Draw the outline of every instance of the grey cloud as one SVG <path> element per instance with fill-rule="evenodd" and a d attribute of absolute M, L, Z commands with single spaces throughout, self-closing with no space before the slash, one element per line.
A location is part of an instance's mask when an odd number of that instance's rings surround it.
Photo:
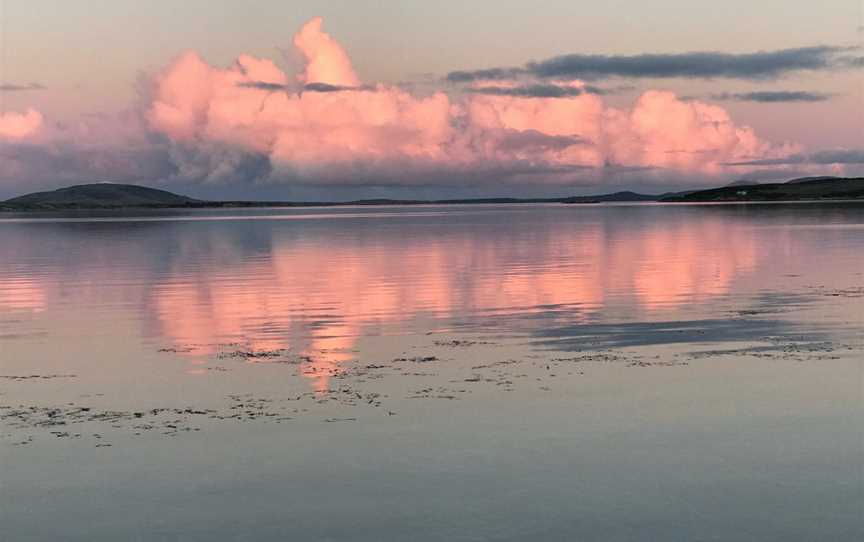
<path fill-rule="evenodd" d="M 318 92 L 322 93 L 352 91 L 374 91 L 375 87 L 367 85 L 355 86 L 347 86 L 335 85 L 318 82 L 304 84 L 300 89 L 301 92 Z M 292 92 L 297 89 L 289 85 L 258 81 L 237 83 L 239 87 L 249 88 L 273 92 L 282 91 Z"/>
<path fill-rule="evenodd" d="M 256 89 L 260 90 L 276 92 L 277 91 L 286 91 L 291 90 L 289 86 L 281 84 L 258 81 L 253 81 L 251 82 L 244 82 L 238 83 L 239 87 Z"/>
<path fill-rule="evenodd" d="M 615 164 L 615 163 L 607 161 L 603 167 L 603 171 L 609 173 L 638 173 L 663 170 L 664 169 L 656 166 L 639 166 Z"/>
<path fill-rule="evenodd" d="M 722 165 L 735 166 L 762 166 L 785 165 L 796 165 L 813 164 L 818 165 L 841 164 L 864 164 L 864 150 L 858 149 L 846 150 L 848 149 L 836 149 L 834 150 L 825 150 L 807 154 L 795 154 L 784 158 L 768 159 L 761 159 L 728 163 Z"/>
<path fill-rule="evenodd" d="M 501 96 L 509 96 L 535 98 L 562 98 L 579 96 L 585 94 L 597 94 L 601 95 L 607 92 L 595 86 L 587 86 L 583 88 L 546 84 L 532 84 L 521 86 L 512 87 L 492 86 L 467 88 L 465 92 Z"/>
<path fill-rule="evenodd" d="M 792 71 L 829 69 L 834 66 L 834 55 L 844 49 L 828 46 L 809 47 L 740 54 L 713 52 L 695 52 L 679 54 L 647 54 L 628 56 L 584 55 L 567 55 L 553 58 L 542 62 L 529 64 L 529 69 L 535 74 L 542 77 L 578 76 L 585 78 L 594 78 L 614 76 L 641 78 L 679 77 L 688 78 L 712 78 L 716 77 L 752 79 L 766 79 L 780 76 Z"/>
<path fill-rule="evenodd" d="M 489 69 L 470 71 L 451 71 L 446 77 L 449 82 L 459 83 L 472 82 L 478 80 L 497 80 L 510 79 L 521 75 L 527 73 L 527 70 L 520 68 L 494 68 Z"/>
<path fill-rule="evenodd" d="M 819 102 L 829 100 L 831 95 L 821 93 L 806 91 L 753 91 L 755 92 L 737 93 L 721 93 L 712 95 L 711 98 L 715 100 L 752 102 L 771 103 L 802 102 Z"/>
<path fill-rule="evenodd" d="M 165 178 L 176 172 L 166 148 L 158 145 L 125 148 L 113 147 L 97 147 L 66 142 L 47 145 L 40 145 L 24 143 L 12 143 L 0 144 L 0 181 L 19 181 L 24 178 L 28 182 L 81 182 L 97 180 L 111 180 L 127 182 Z"/>
<path fill-rule="evenodd" d="M 577 135 L 550 135 L 534 130 L 527 130 L 521 131 L 509 130 L 499 139 L 499 145 L 502 150 L 511 151 L 521 151 L 562 150 L 575 145 L 582 145 L 591 144 L 591 142 Z"/>
<path fill-rule="evenodd" d="M 857 57 L 853 56 L 845 56 L 837 60 L 842 65 L 852 68 L 859 68 L 864 67 L 864 57 L 860 56 Z"/>
<path fill-rule="evenodd" d="M 46 87 L 39 83 L 32 83 L 24 85 L 20 84 L 8 83 L 0 84 L 0 92 L 12 92 L 23 91 L 44 90 Z"/>
<path fill-rule="evenodd" d="M 175 144 L 169 147 L 170 162 L 175 168 L 175 172 L 169 176 L 171 180 L 194 183 L 213 184 L 247 183 L 268 179 L 273 169 L 269 157 L 265 154 L 244 151 L 225 144 L 209 143 Z"/>
<path fill-rule="evenodd" d="M 312 92 L 325 92 L 360 91 L 375 91 L 374 87 L 369 85 L 353 86 L 349 86 L 333 85 L 325 83 L 310 83 L 303 86 L 303 91 Z"/>
<path fill-rule="evenodd" d="M 723 78 L 760 80 L 777 78 L 793 72 L 824 70 L 846 67 L 838 58 L 839 54 L 853 48 L 832 46 L 814 46 L 748 53 L 696 52 L 673 54 L 607 55 L 593 55 L 575 54 L 558 56 L 538 62 L 531 62 L 522 67 L 449 72 L 446 79 L 452 82 L 470 82 L 478 80 L 498 80 L 527 75 L 543 78 L 576 78 L 592 80 L 610 77 L 639 78 Z"/>

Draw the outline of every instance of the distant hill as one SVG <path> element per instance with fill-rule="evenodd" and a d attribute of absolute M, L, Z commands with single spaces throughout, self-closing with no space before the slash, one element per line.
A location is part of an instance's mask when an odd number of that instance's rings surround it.
<path fill-rule="evenodd" d="M 759 182 L 751 180 L 737 180 L 725 185 L 729 187 L 738 186 L 751 186 L 760 184 Z"/>
<path fill-rule="evenodd" d="M 651 201 L 657 201 L 660 196 L 641 194 L 629 191 L 614 192 L 616 193 L 590 196 L 575 196 L 561 199 L 561 203 L 591 203 L 614 202 L 628 202 Z"/>
<path fill-rule="evenodd" d="M 286 202 L 264 201 L 209 201 L 199 200 L 161 190 L 135 185 L 106 183 L 73 186 L 52 191 L 34 193 L 10 199 L 0 203 L 0 211 L 23 211 L 85 209 L 184 207 L 229 208 L 242 207 L 294 207 L 363 205 L 367 206 L 384 205 L 457 204 L 563 203 L 588 203 L 642 201 L 656 201 L 660 196 L 643 195 L 632 192 L 620 192 L 591 196 L 579 196 L 560 198 L 485 198 L 426 200 L 371 199 L 342 202 Z"/>
<path fill-rule="evenodd" d="M 10 199 L 0 204 L 4 208 L 46 210 L 57 209 L 142 207 L 154 207 L 200 205 L 206 202 L 162 190 L 136 185 L 105 183 L 72 186 L 51 191 L 33 193 Z"/>
<path fill-rule="evenodd" d="M 200 200 L 162 190 L 135 185 L 106 183 L 78 185 L 56 190 L 29 194 L 0 202 L 0 211 L 48 211 L 52 210 L 191 207 L 202 208 L 285 207 L 339 206 L 358 205 L 487 204 L 548 203 L 583 204 L 611 202 L 675 202 L 780 201 L 864 198 L 864 178 L 808 177 L 781 183 L 743 185 L 739 183 L 712 189 L 650 195 L 626 191 L 598 195 L 555 198 L 490 198 L 423 200 L 375 199 L 341 202 L 214 201 Z"/>
<path fill-rule="evenodd" d="M 802 177 L 789 180 L 784 184 L 795 184 L 812 182 L 819 181 L 825 181 L 842 179 L 841 177 L 833 176 L 811 176 L 809 177 Z"/>
<path fill-rule="evenodd" d="M 763 184 L 748 186 L 730 186 L 698 191 L 683 195 L 667 196 L 660 200 L 664 202 L 757 201 L 786 201 L 832 199 L 853 199 L 864 198 L 864 178 L 820 178 L 798 179 L 794 182 Z"/>

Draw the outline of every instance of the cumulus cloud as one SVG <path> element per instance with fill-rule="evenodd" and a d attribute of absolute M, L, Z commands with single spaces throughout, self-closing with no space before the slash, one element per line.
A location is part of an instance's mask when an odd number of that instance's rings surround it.
<path fill-rule="evenodd" d="M 313 87 L 315 91 L 295 94 L 274 92 L 244 84 L 255 81 L 286 85 L 289 78 L 270 61 L 243 55 L 230 68 L 222 69 L 209 66 L 195 53 L 189 52 L 180 57 L 156 79 L 153 102 L 145 114 L 150 127 L 181 149 L 176 156 L 184 162 L 198 154 L 208 154 L 214 161 L 229 151 L 268 158 L 276 175 L 285 178 L 319 178 L 342 179 L 351 177 L 351 169 L 375 169 L 376 164 L 404 161 L 424 162 L 443 158 L 442 149 L 451 135 L 449 98 L 440 92 L 426 98 L 417 98 L 397 88 L 379 86 L 376 92 L 325 92 L 323 86 Z M 321 21 L 315 18 L 302 29 L 295 41 L 308 58 L 307 69 L 297 77 L 305 85 L 360 86 L 343 50 L 330 36 L 318 36 Z M 221 180 L 235 174 L 230 163 L 221 162 L 211 166 L 212 171 L 196 170 L 195 175 L 204 180 Z M 183 162 L 180 171 L 190 171 Z"/>
<path fill-rule="evenodd" d="M 720 163 L 751 156 L 781 156 L 798 148 L 767 143 L 756 136 L 749 127 L 736 125 L 722 108 L 697 101 L 683 101 L 670 92 L 650 91 L 643 94 L 630 111 L 607 107 L 600 97 L 602 90 L 575 79 L 553 84 L 523 84 L 513 80 L 469 87 L 458 99 L 439 90 L 422 98 L 396 86 L 362 84 L 345 51 L 337 41 L 323 31 L 321 18 L 314 18 L 299 31 L 293 41 L 307 60 L 305 69 L 292 78 L 269 60 L 242 55 L 228 68 L 211 67 L 196 53 L 187 51 L 155 77 L 151 103 L 145 113 L 149 128 L 169 141 L 179 178 L 207 181 L 223 181 L 255 175 L 262 182 L 399 184 L 457 182 L 484 177 L 489 182 L 520 180 L 567 182 L 592 176 L 590 170 L 605 170 L 594 177 L 610 174 L 610 163 L 623 170 L 644 171 L 667 169 L 712 174 L 721 171 Z"/>
<path fill-rule="evenodd" d="M 575 78 L 591 80 L 609 77 L 639 78 L 723 78 L 761 80 L 777 78 L 794 72 L 825 70 L 844 67 L 839 55 L 850 48 L 831 46 L 814 46 L 748 53 L 694 52 L 674 54 L 604 55 L 569 54 L 529 63 L 521 67 L 500 68 L 450 72 L 447 77 L 450 82 L 461 83 L 475 81 L 509 79 L 523 75 L 528 75 L 541 78 Z"/>
<path fill-rule="evenodd" d="M 482 187 L 489 193 L 520 185 L 528 192 L 538 185 L 593 184 L 637 176 L 657 184 L 685 180 L 690 183 L 724 174 L 731 165 L 753 160 L 780 160 L 803 151 L 797 144 L 765 142 L 749 127 L 736 123 L 722 107 L 697 100 L 685 100 L 668 91 L 650 90 L 642 93 L 629 108 L 614 108 L 604 102 L 605 91 L 574 77 L 558 78 L 552 83 L 527 83 L 506 71 L 483 74 L 496 82 L 475 81 L 461 92 L 449 93 L 439 89 L 415 94 L 401 86 L 362 82 L 341 44 L 323 30 L 321 18 L 314 18 L 302 27 L 292 41 L 307 62 L 299 73 L 288 73 L 271 60 L 243 54 L 227 67 L 212 66 L 195 51 L 184 52 L 148 80 L 140 105 L 117 117 L 93 116 L 67 126 L 42 122 L 39 112 L 5 113 L 0 124 L 0 179 L 50 178 L 54 170 L 56 180 L 149 179 L 169 183 L 224 185 L 251 183 L 297 187 Z"/>
<path fill-rule="evenodd" d="M 294 38 L 293 43 L 306 56 L 307 64 L 305 71 L 299 76 L 299 80 L 305 84 L 318 83 L 350 87 L 359 86 L 359 81 L 347 54 L 338 42 L 328 34 L 322 31 L 323 19 L 319 17 L 315 17 L 304 25 Z"/>
<path fill-rule="evenodd" d="M 115 114 L 86 114 L 67 124 L 40 122 L 38 128 L 25 137 L 11 138 L 0 137 L 0 190 L 8 195 L 65 184 L 102 181 L 135 182 L 164 179 L 176 173 L 176 166 L 171 157 L 171 146 L 150 135 L 137 112 L 130 110 Z M 42 118 L 34 112 L 31 118 Z"/>
<path fill-rule="evenodd" d="M 804 102 L 817 102 L 826 101 L 831 98 L 828 94 L 806 91 L 753 91 L 755 92 L 737 93 L 720 93 L 711 95 L 711 99 L 723 101 L 737 101 L 750 102 L 773 103 Z"/>

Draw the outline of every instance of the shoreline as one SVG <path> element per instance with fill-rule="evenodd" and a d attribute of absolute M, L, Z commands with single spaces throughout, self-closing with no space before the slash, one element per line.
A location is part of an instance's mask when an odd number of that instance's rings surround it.
<path fill-rule="evenodd" d="M 0 206 L 0 214 L 76 212 L 109 211 L 185 210 L 276 209 L 341 208 L 404 207 L 482 206 L 503 205 L 554 205 L 609 206 L 656 205 L 683 206 L 760 204 L 783 205 L 787 204 L 850 203 L 864 203 L 864 197 L 859 198 L 805 198 L 782 200 L 772 200 L 754 199 L 750 200 L 738 199 L 702 201 L 698 200 L 650 201 L 598 201 L 572 202 L 552 200 L 488 201 L 401 201 L 381 203 L 346 202 L 342 203 L 314 202 L 284 203 L 251 202 L 239 204 L 234 202 L 219 203 L 204 205 L 155 205 L 79 207 L 75 206 L 47 208 L 12 208 Z"/>

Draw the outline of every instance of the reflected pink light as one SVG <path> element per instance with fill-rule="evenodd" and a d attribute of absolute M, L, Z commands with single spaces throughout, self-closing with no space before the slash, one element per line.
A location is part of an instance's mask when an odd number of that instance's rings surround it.
<path fill-rule="evenodd" d="M 4 309 L 12 311 L 18 311 L 41 312 L 46 309 L 46 293 L 44 287 L 35 279 L 23 277 L 8 279 L 0 281 L 0 309 Z"/>
<path fill-rule="evenodd" d="M 156 289 L 154 306 L 165 337 L 181 348 L 194 344 L 193 355 L 215 354 L 220 343 L 238 341 L 246 348 L 257 351 L 293 348 L 292 354 L 309 356 L 310 361 L 301 365 L 299 370 L 314 381 L 315 391 L 328 390 L 330 380 L 350 359 L 358 337 L 374 330 L 411 328 L 411 322 L 427 319 L 446 319 L 464 313 L 527 314 L 546 310 L 548 306 L 573 305 L 568 322 L 581 321 L 610 304 L 609 292 L 630 292 L 643 310 L 673 310 L 682 304 L 727 293 L 734 279 L 754 268 L 759 252 L 747 230 L 719 221 L 708 221 L 644 229 L 631 236 L 610 241 L 597 224 L 575 235 L 564 233 L 538 240 L 530 247 L 545 266 L 514 266 L 510 250 L 468 238 L 418 242 L 390 248 L 400 259 L 375 257 L 373 247 L 348 243 L 337 246 L 275 245 L 267 259 L 257 258 L 217 272 L 202 270 L 183 281 L 174 281 Z M 228 271 L 238 282 L 222 280 Z"/>

